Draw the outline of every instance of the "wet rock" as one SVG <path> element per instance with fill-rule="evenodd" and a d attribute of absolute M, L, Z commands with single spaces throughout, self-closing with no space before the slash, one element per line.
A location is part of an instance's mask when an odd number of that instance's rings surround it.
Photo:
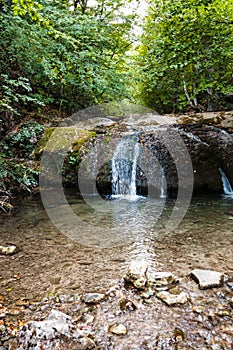
<path fill-rule="evenodd" d="M 205 289 L 217 287 L 221 287 L 223 284 L 224 280 L 224 276 L 222 273 L 214 271 L 208 270 L 204 270 L 196 269 L 191 272 L 191 276 L 194 280 L 198 282 L 200 289 Z"/>
<path fill-rule="evenodd" d="M 230 301 L 230 306 L 233 310 L 233 297 Z"/>
<path fill-rule="evenodd" d="M 227 268 L 230 270 L 233 270 L 233 263 L 232 262 L 228 262 L 227 264 Z"/>
<path fill-rule="evenodd" d="M 98 303 L 103 300 L 104 300 L 106 296 L 104 295 L 106 294 L 98 293 L 88 293 L 87 295 L 86 293 L 85 300 L 84 298 L 85 303 L 89 304 L 93 304 Z"/>
<path fill-rule="evenodd" d="M 109 118 L 100 117 L 96 117 L 94 118 L 90 118 L 88 119 L 89 120 L 79 121 L 79 127 L 81 127 L 84 129 L 90 130 L 97 129 L 97 132 L 99 128 L 100 130 L 99 132 L 103 131 L 100 129 L 105 127 L 110 127 L 114 125 L 116 122 L 113 120 Z"/>
<path fill-rule="evenodd" d="M 147 263 L 146 263 L 143 261 L 137 261 L 133 263 L 132 263 L 129 269 L 124 277 L 124 279 L 128 282 L 134 283 L 137 280 L 146 280 L 146 274 L 148 267 Z"/>
<path fill-rule="evenodd" d="M 81 296 L 79 294 L 75 294 L 71 295 L 67 294 L 65 295 L 60 295 L 58 296 L 59 302 L 64 303 L 74 303 L 80 300 Z"/>
<path fill-rule="evenodd" d="M 155 293 L 155 291 L 153 289 L 149 288 L 147 290 L 142 292 L 141 295 L 142 298 L 144 299 L 148 299 L 154 295 Z"/>
<path fill-rule="evenodd" d="M 232 290 L 233 290 L 233 276 L 231 276 L 227 278 L 226 283 L 228 287 Z"/>
<path fill-rule="evenodd" d="M 232 312 L 233 311 L 229 308 L 224 308 L 226 309 L 220 309 L 216 311 L 216 315 L 220 316 L 221 317 L 231 316 Z"/>
<path fill-rule="evenodd" d="M 111 333 L 118 335 L 123 335 L 127 334 L 127 329 L 125 325 L 117 323 L 114 324 L 109 326 L 108 331 Z"/>
<path fill-rule="evenodd" d="M 176 339 L 177 341 L 180 337 L 181 340 L 185 340 L 185 335 L 182 329 L 181 329 L 177 327 L 175 327 L 174 332 L 174 336 Z"/>
<path fill-rule="evenodd" d="M 131 300 L 126 298 L 122 299 L 121 299 L 119 303 L 121 311 L 133 311 L 137 309 L 137 305 Z"/>
<path fill-rule="evenodd" d="M 174 288 L 169 291 L 162 291 L 157 293 L 156 296 L 158 298 L 164 302 L 169 306 L 172 306 L 178 304 L 184 304 L 188 302 L 189 300 L 190 299 L 188 294 L 178 288 Z"/>
<path fill-rule="evenodd" d="M 55 276 L 51 278 L 50 281 L 51 284 L 59 284 L 61 280 L 61 277 L 59 276 Z"/>
<path fill-rule="evenodd" d="M 135 288 L 140 289 L 142 290 L 146 288 L 147 280 L 145 277 L 142 277 L 132 282 Z"/>
<path fill-rule="evenodd" d="M 155 289 L 159 289 L 166 290 L 171 288 L 180 281 L 179 280 L 179 279 L 171 273 L 169 272 L 156 272 L 156 273 L 149 277 L 149 284 L 155 288 Z"/>
<path fill-rule="evenodd" d="M 87 350 L 92 349 L 96 346 L 93 340 L 91 339 L 83 332 L 75 327 L 71 317 L 61 312 L 56 310 L 52 310 L 49 315 L 45 320 L 41 321 L 32 321 L 25 325 L 19 333 L 17 338 L 10 346 L 9 350 L 42 350 L 40 349 L 52 350 L 56 349 L 63 350 Z"/>
<path fill-rule="evenodd" d="M 17 248 L 18 247 L 12 244 L 8 244 L 10 245 L 4 245 L 6 246 L 0 245 L 0 255 L 13 255 L 15 254 L 20 250 Z"/>
<path fill-rule="evenodd" d="M 233 136 L 225 131 L 210 125 L 201 124 L 197 125 L 192 123 L 191 124 L 173 125 L 150 127 L 140 128 L 139 140 L 140 144 L 144 146 L 157 157 L 163 166 L 163 169 L 166 180 L 167 190 L 167 195 L 174 197 L 179 189 L 179 181 L 176 170 L 174 160 L 167 148 L 167 143 L 174 152 L 178 152 L 179 148 L 177 140 L 181 139 L 184 143 L 190 155 L 192 161 L 194 173 L 194 192 L 197 193 L 223 193 L 223 187 L 219 167 L 223 170 L 232 185 L 233 183 L 233 158 L 232 154 L 233 140 Z M 140 175 L 139 171 L 137 175 L 137 192 L 143 194 L 147 194 L 149 184 L 150 186 L 150 196 L 159 196 L 160 192 L 159 182 L 160 176 L 158 171 L 154 171 L 153 175 L 148 183 L 146 177 Z M 96 186 L 100 189 L 106 187 L 106 191 L 111 182 L 111 164 L 109 164 L 98 177 Z M 149 159 L 141 156 L 141 160 L 145 166 L 152 170 Z M 112 130 L 112 135 L 119 133 L 118 129 Z M 189 186 L 193 187 L 191 181 Z"/>

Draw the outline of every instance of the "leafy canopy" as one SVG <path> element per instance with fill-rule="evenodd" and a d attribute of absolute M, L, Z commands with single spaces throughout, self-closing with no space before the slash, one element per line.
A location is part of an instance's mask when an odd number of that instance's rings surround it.
<path fill-rule="evenodd" d="M 226 107 L 226 96 L 233 93 L 232 61 L 233 55 L 232 49 L 233 35 L 233 1 L 207 0 L 203 1 L 197 0 L 186 1 L 182 0 L 152 0 L 149 13 L 145 23 L 144 34 L 139 52 L 139 70 L 142 78 L 140 83 L 141 97 L 145 103 L 163 112 L 169 112 L 187 109 L 188 105 L 197 110 L 203 110 L 220 109 Z"/>

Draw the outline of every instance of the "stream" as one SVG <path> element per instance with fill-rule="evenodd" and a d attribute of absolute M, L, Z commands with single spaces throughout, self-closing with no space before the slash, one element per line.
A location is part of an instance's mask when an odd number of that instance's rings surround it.
<path fill-rule="evenodd" d="M 222 272 L 230 273 L 233 269 L 233 257 L 232 250 L 233 198 L 229 196 L 194 197 L 183 221 L 172 233 L 166 233 L 163 226 L 173 207 L 172 200 L 168 201 L 158 219 L 153 221 L 155 205 L 149 205 L 146 198 L 140 197 L 135 201 L 117 200 L 108 201 L 92 198 L 92 208 L 75 194 L 69 193 L 67 198 L 73 211 L 87 224 L 82 236 L 88 238 L 86 246 L 80 245 L 59 232 L 57 228 L 50 222 L 39 196 L 26 199 L 19 202 L 15 215 L 11 216 L 2 216 L 0 228 L 1 236 L 1 244 L 13 243 L 21 250 L 14 256 L 1 256 L 1 281 L 3 285 L 15 275 L 21 275 L 21 279 L 15 283 L 16 287 L 8 295 L 13 298 L 15 293 L 25 295 L 29 293 L 44 296 L 53 286 L 52 281 L 56 276 L 61 279 L 57 289 L 63 292 L 69 290 L 85 291 L 92 290 L 104 290 L 116 282 L 124 273 L 132 260 L 144 260 L 148 262 L 151 269 L 162 271 L 170 271 L 185 276 L 194 268 L 216 269 Z M 106 227 L 113 225 L 118 226 L 118 245 L 106 248 L 92 247 L 87 229 L 94 225 Z M 101 208 L 100 212 L 93 208 L 96 204 Z M 143 217 L 139 212 L 143 208 Z"/>
<path fill-rule="evenodd" d="M 199 349 L 232 349 L 233 330 L 232 325 L 232 311 L 218 317 L 219 321 L 208 323 L 211 307 L 226 306 L 229 301 L 230 289 L 215 289 L 200 291 L 194 281 L 190 281 L 189 274 L 194 269 L 209 269 L 222 272 L 229 276 L 233 274 L 232 234 L 233 212 L 233 197 L 224 195 L 194 197 L 182 222 L 173 232 L 166 232 L 164 226 L 174 208 L 174 201 L 162 198 L 156 202 L 140 196 L 135 200 L 122 199 L 106 200 L 94 196 L 89 199 L 89 205 L 74 193 L 68 192 L 66 197 L 73 212 L 87 224 L 81 235 L 88 238 L 86 246 L 72 240 L 61 233 L 51 222 L 47 215 L 39 196 L 23 199 L 17 203 L 15 215 L 1 216 L 0 235 L 2 244 L 15 244 L 19 249 L 18 253 L 12 256 L 0 256 L 0 276 L 1 296 L 4 301 L 4 306 L 11 310 L 7 316 L 7 321 L 34 319 L 40 319 L 42 314 L 52 307 L 58 307 L 72 315 L 77 315 L 77 310 L 69 304 L 48 304 L 51 297 L 73 295 L 91 292 L 105 293 L 113 286 L 118 286 L 131 263 L 143 261 L 147 263 L 149 272 L 168 271 L 180 277 L 192 291 L 192 296 L 196 299 L 199 310 L 201 304 L 203 321 L 197 319 L 201 317 L 195 310 L 180 306 L 171 308 L 166 306 L 160 301 L 153 301 L 151 305 L 143 305 L 132 314 L 113 312 L 117 307 L 112 300 L 109 305 L 104 302 L 98 309 L 95 324 L 101 349 Z M 93 226 L 109 228 L 118 227 L 117 244 L 106 247 L 92 246 L 88 227 L 92 227 L 91 234 L 93 234 Z M 126 338 L 120 337 L 113 341 L 106 334 L 106 325 L 114 320 L 122 320 L 123 317 L 130 332 Z M 187 336 L 188 341 L 182 346 L 176 347 L 169 344 L 177 324 Z M 33 305 L 28 309 L 21 310 L 19 300 L 30 300 Z M 119 295 L 127 295 L 132 299 L 139 299 L 132 291 L 123 289 Z M 215 332 L 222 335 L 215 341 Z M 154 208 L 158 208 L 156 221 Z M 172 334 L 168 342 L 167 335 Z M 102 208 L 98 212 L 95 207 Z M 44 299 L 44 305 L 39 304 Z"/>

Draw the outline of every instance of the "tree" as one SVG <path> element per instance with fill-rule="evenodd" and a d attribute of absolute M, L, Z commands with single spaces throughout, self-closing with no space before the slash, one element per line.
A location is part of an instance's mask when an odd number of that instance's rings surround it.
<path fill-rule="evenodd" d="M 139 49 L 139 57 L 141 81 L 141 98 L 147 104 L 154 107 L 161 112 L 185 111 L 189 105 L 193 110 L 209 110 L 227 108 L 226 97 L 233 92 L 232 61 L 233 55 L 232 50 L 233 28 L 233 0 L 228 0 L 223 2 L 219 0 L 192 0 L 188 2 L 183 0 L 168 1 L 153 0 L 146 20 L 142 44 Z"/>
<path fill-rule="evenodd" d="M 111 1 L 107 0 L 98 2 L 96 6 L 88 6 L 88 1 L 73 1 L 75 11 L 72 11 L 69 0 L 57 1 L 41 0 L 39 4 L 32 0 L 12 0 L 14 14 L 10 4 L 7 9 L 1 11 L 1 21 L 0 25 L 1 35 L 0 42 L 1 46 L 0 59 L 2 63 L 0 74 L 8 74 L 10 79 L 17 79 L 21 77 L 28 79 L 33 94 L 46 104 L 52 104 L 59 109 L 64 108 L 68 113 L 98 103 L 107 102 L 114 99 L 121 99 L 128 96 L 127 87 L 126 58 L 125 54 L 131 44 L 131 39 L 129 34 L 134 16 L 124 15 L 119 21 L 119 8 L 123 5 L 122 1 Z"/>

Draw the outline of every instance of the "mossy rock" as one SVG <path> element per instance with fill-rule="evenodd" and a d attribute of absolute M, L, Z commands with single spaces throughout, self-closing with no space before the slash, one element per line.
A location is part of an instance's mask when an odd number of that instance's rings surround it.
<path fill-rule="evenodd" d="M 39 143 L 37 148 L 34 153 L 35 158 L 39 158 L 44 151 L 54 153 L 63 151 L 72 152 L 78 152 L 83 145 L 88 141 L 96 136 L 95 132 L 82 129 L 75 127 L 52 127 L 45 129 L 43 136 Z"/>

